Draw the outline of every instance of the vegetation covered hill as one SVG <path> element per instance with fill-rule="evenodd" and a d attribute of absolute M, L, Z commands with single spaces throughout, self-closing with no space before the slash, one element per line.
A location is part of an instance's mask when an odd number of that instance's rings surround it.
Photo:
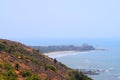
<path fill-rule="evenodd" d="M 46 53 L 50 52 L 63 51 L 86 51 L 95 50 L 95 49 L 92 45 L 84 44 L 81 46 L 68 45 L 64 45 L 52 46 L 30 46 L 30 47 L 40 50 L 40 52 Z"/>
<path fill-rule="evenodd" d="M 93 80 L 91 79 L 83 74 L 84 73 L 78 72 L 76 71 L 67 67 L 63 64 L 59 62 L 55 59 L 52 59 L 40 53 L 36 50 L 29 47 L 20 43 L 8 40 L 6 40 L 0 39 L 0 80 Z"/>

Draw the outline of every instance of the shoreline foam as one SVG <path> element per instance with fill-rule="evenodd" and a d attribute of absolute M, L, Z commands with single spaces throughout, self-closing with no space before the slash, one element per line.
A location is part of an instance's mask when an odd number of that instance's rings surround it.
<path fill-rule="evenodd" d="M 73 55 L 86 53 L 91 52 L 102 51 L 104 50 L 97 49 L 95 50 L 83 51 L 58 51 L 46 53 L 43 53 L 46 55 L 53 58 L 65 56 L 69 55 Z"/>
<path fill-rule="evenodd" d="M 57 51 L 55 52 L 43 53 L 48 56 L 61 55 L 69 54 L 79 52 L 77 51 Z"/>

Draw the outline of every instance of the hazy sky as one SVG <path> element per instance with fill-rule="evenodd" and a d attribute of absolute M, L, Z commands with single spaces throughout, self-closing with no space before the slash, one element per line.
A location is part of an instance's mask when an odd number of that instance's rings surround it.
<path fill-rule="evenodd" d="M 17 39 L 33 39 L 31 38 L 38 39 L 42 39 L 51 38 L 55 39 L 56 38 L 82 38 L 120 38 L 120 0 L 0 0 L 0 38 Z"/>

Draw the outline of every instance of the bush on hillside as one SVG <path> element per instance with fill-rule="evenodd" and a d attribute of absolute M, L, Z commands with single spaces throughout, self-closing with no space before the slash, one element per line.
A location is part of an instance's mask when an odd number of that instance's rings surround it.
<path fill-rule="evenodd" d="M 28 77 L 32 75 L 32 73 L 30 71 L 26 70 L 25 70 L 21 72 L 21 75 L 24 77 Z"/>
<path fill-rule="evenodd" d="M 36 75 L 32 75 L 32 76 L 26 78 L 26 80 L 41 80 L 41 78 L 40 77 Z"/>
<path fill-rule="evenodd" d="M 49 69 L 53 71 L 56 71 L 58 69 L 53 65 L 46 65 L 45 68 L 45 70 L 48 70 Z"/>

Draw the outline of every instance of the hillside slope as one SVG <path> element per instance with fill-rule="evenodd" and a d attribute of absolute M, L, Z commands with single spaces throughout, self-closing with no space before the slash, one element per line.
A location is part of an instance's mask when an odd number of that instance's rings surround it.
<path fill-rule="evenodd" d="M 79 72 L 75 71 L 74 70 L 67 67 L 63 64 L 59 62 L 55 59 L 52 59 L 44 55 L 38 51 L 20 43 L 8 40 L 0 39 L 0 80 L 93 80 L 91 79 Z"/>

